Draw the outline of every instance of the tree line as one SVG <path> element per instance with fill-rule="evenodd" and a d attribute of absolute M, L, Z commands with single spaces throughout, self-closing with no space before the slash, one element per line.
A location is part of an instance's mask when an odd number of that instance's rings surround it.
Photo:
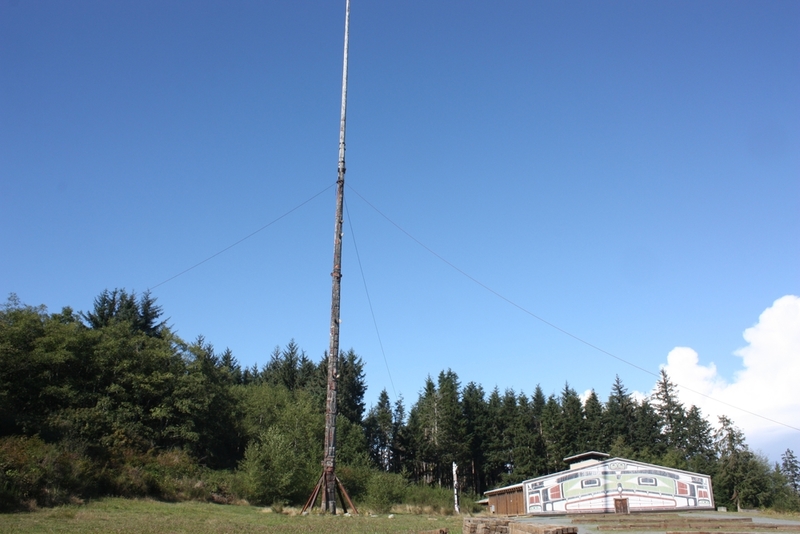
<path fill-rule="evenodd" d="M 265 366 L 242 367 L 229 349 L 218 351 L 201 336 L 187 343 L 163 319 L 163 310 L 149 293 L 138 295 L 122 290 L 105 290 L 95 300 L 91 311 L 48 313 L 44 307 L 24 305 L 13 294 L 0 310 L 0 508 L 8 510 L 104 495 L 151 496 L 168 499 L 204 499 L 213 501 L 294 504 L 305 501 L 321 471 L 327 355 L 314 362 L 294 341 L 274 350 Z M 530 394 L 495 388 L 488 392 L 474 381 L 463 386 L 451 368 L 426 378 L 417 398 L 407 409 L 403 397 L 392 401 L 384 389 L 368 411 L 364 401 L 367 385 L 363 360 L 351 349 L 340 354 L 337 472 L 355 498 L 378 509 L 399 501 L 449 500 L 453 483 L 451 463 L 458 463 L 460 490 L 476 497 L 492 488 L 567 469 L 563 458 L 589 450 L 712 475 L 717 505 L 800 509 L 800 467 L 792 450 L 785 451 L 780 465 L 773 465 L 749 448 L 741 431 L 725 416 L 713 428 L 696 406 L 684 407 L 664 370 L 651 397 L 637 401 L 617 377 L 605 402 L 593 390 L 584 401 L 567 382 L 558 394 L 545 395 L 540 385 Z"/>

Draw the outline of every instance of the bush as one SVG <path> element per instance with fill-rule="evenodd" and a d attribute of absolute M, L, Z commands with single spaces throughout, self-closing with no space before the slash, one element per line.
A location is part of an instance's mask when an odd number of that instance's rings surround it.
<path fill-rule="evenodd" d="M 790 490 L 780 493 L 775 499 L 772 508 L 774 511 L 784 513 L 795 513 L 800 512 L 800 495 L 794 493 Z"/>
<path fill-rule="evenodd" d="M 367 485 L 366 503 L 374 511 L 378 513 L 386 513 L 390 511 L 393 505 L 403 502 L 408 485 L 403 476 L 398 474 L 379 472 L 375 472 L 370 478 Z"/>
<path fill-rule="evenodd" d="M 202 482 L 204 491 L 203 500 L 220 504 L 232 504 L 244 498 L 244 497 L 236 493 L 236 475 L 233 471 L 227 470 L 204 470 L 202 474 Z"/>
<path fill-rule="evenodd" d="M 188 454 L 180 449 L 165 451 L 143 453 L 132 449 L 119 449 L 110 457 L 96 460 L 101 472 L 98 487 L 101 493 L 126 497 L 139 497 L 150 496 L 170 501 L 183 500 L 189 498 L 201 498 L 193 494 L 190 488 L 198 482 L 202 471 L 192 460 Z"/>
<path fill-rule="evenodd" d="M 148 481 L 148 495 L 171 501 L 192 500 L 206 500 L 207 494 L 202 478 L 203 470 L 192 459 L 187 452 L 179 449 L 144 455 L 142 469 Z"/>
<path fill-rule="evenodd" d="M 472 493 L 467 493 L 459 495 L 460 503 L 460 507 L 461 513 L 466 513 L 471 514 L 478 513 L 486 509 L 475 502 L 479 499 Z"/>
<path fill-rule="evenodd" d="M 213 502 L 222 504 L 239 501 L 234 489 L 236 485 L 234 472 L 224 470 L 212 470 L 195 464 L 188 452 L 180 449 L 165 451 L 142 453 L 129 449 L 116 452 L 112 457 L 102 461 L 99 478 L 95 492 L 101 495 L 112 495 L 129 498 L 136 497 L 150 497 L 172 502 L 189 500 Z"/>
<path fill-rule="evenodd" d="M 452 489 L 430 486 L 423 484 L 409 486 L 406 495 L 405 503 L 415 506 L 418 512 L 428 511 L 445 514 L 450 514 L 454 513 L 454 498 Z"/>
<path fill-rule="evenodd" d="M 113 495 L 125 497 L 152 497 L 169 501 L 199 500 L 220 503 L 227 503 L 239 500 L 234 492 L 234 474 L 230 471 L 215 471 L 196 465 L 188 453 L 182 450 L 143 453 L 128 449 L 121 450 L 109 457 L 92 460 L 78 447 L 70 447 L 67 443 L 49 444 L 37 437 L 12 436 L 0 439 L 0 511 L 10 511 L 41 506 L 56 506 L 99 495 Z"/>
<path fill-rule="evenodd" d="M 369 483 L 375 472 L 374 470 L 368 467 L 360 466 L 355 467 L 346 465 L 337 466 L 336 472 L 337 476 L 342 483 L 351 498 L 355 501 L 365 500 Z"/>
<path fill-rule="evenodd" d="M 274 426 L 262 433 L 260 439 L 252 442 L 246 448 L 244 458 L 240 464 L 237 477 L 239 482 L 237 489 L 252 503 L 262 505 L 270 505 L 276 502 L 285 501 L 289 502 L 298 501 L 305 495 L 310 494 L 313 485 L 303 462 L 297 458 L 292 444 L 288 437 Z"/>
<path fill-rule="evenodd" d="M 67 503 L 81 495 L 92 485 L 93 474 L 91 464 L 80 451 L 69 450 L 64 446 L 44 443 L 39 437 L 12 436 L 0 439 L 0 509 L 9 510 L 38 506 L 52 506 Z"/>

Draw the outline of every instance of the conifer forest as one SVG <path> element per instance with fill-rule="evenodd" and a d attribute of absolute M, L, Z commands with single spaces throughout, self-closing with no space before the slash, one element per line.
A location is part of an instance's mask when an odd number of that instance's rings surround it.
<path fill-rule="evenodd" d="M 92 310 L 81 313 L 67 307 L 56 313 L 23 303 L 13 294 L 0 309 L 0 510 L 8 511 L 67 503 L 106 495 L 269 505 L 303 505 L 321 473 L 327 357 L 310 358 L 293 340 L 274 350 L 264 366 L 242 367 L 230 350 L 219 350 L 201 337 L 188 342 L 176 335 L 151 295 L 108 289 L 95 298 Z M 565 457 L 591 451 L 712 475 L 716 505 L 800 510 L 800 462 L 789 448 L 775 465 L 749 447 L 741 430 L 727 417 L 710 422 L 697 407 L 682 405 L 670 377 L 662 371 L 651 397 L 637 401 L 617 377 L 605 399 L 592 392 L 585 400 L 566 382 L 557 394 L 546 395 L 538 385 L 531 393 L 461 382 L 455 369 L 443 369 L 421 379 L 417 399 L 392 399 L 384 389 L 373 407 L 364 405 L 367 382 L 362 358 L 352 349 L 340 353 L 337 473 L 358 505 L 381 511 L 396 503 L 442 499 L 442 506 L 452 505 L 453 461 L 459 466 L 459 490 L 467 501 L 482 498 L 483 491 L 566 469 Z"/>

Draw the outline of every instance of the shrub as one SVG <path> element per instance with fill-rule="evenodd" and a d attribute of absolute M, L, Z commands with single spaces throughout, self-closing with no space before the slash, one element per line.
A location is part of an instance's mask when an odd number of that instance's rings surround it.
<path fill-rule="evenodd" d="M 377 513 L 385 513 L 389 512 L 394 504 L 402 503 L 408 486 L 405 478 L 398 474 L 379 472 L 375 472 L 370 478 L 367 485 L 366 501 L 368 506 Z"/>
<path fill-rule="evenodd" d="M 460 500 L 460 507 L 461 513 L 467 513 L 469 514 L 478 513 L 486 509 L 484 507 L 476 503 L 476 500 L 478 500 L 474 494 L 470 493 L 466 493 L 464 494 L 460 494 L 459 498 Z"/>
<path fill-rule="evenodd" d="M 151 453 L 144 455 L 142 469 L 147 481 L 148 494 L 165 500 L 176 501 L 189 499 L 198 500 L 205 500 L 206 492 L 201 476 L 202 471 L 184 450 L 177 450 L 163 451 L 155 454 Z"/>
<path fill-rule="evenodd" d="M 229 504 L 234 503 L 244 497 L 236 493 L 236 476 L 234 472 L 229 470 L 209 470 L 203 470 L 202 477 L 202 481 L 205 492 L 202 498 L 207 501 L 219 504 Z"/>
<path fill-rule="evenodd" d="M 355 501 L 360 501 L 366 498 L 367 491 L 369 483 L 375 472 L 374 470 L 368 467 L 360 466 L 354 466 L 342 465 L 337 467 L 336 473 L 351 498 Z"/>
<path fill-rule="evenodd" d="M 168 501 L 178 501 L 193 500 L 227 503 L 237 500 L 234 493 L 234 474 L 230 471 L 216 471 L 196 465 L 187 451 L 179 449 L 165 451 L 141 453 L 130 449 L 118 450 L 113 456 L 102 461 L 102 467 L 97 486 L 99 494 L 127 497 L 152 497 Z"/>
<path fill-rule="evenodd" d="M 79 451 L 70 450 L 64 446 L 46 443 L 38 437 L 13 436 L 0 439 L 0 509 L 10 510 L 33 506 L 52 506 L 66 503 L 84 493 L 92 483 L 93 475 L 91 463 Z"/>
<path fill-rule="evenodd" d="M 800 495 L 796 494 L 789 490 L 782 492 L 776 497 L 772 507 L 773 511 L 784 513 L 795 513 L 800 512 Z"/>
<path fill-rule="evenodd" d="M 408 486 L 405 502 L 416 507 L 420 511 L 428 511 L 446 514 L 454 513 L 454 501 L 453 490 L 447 488 L 431 486 L 422 484 Z"/>
<path fill-rule="evenodd" d="M 304 464 L 296 456 L 291 442 L 286 435 L 274 427 L 272 427 L 263 432 L 259 440 L 252 441 L 246 448 L 244 457 L 239 467 L 239 490 L 252 503 L 262 505 L 270 505 L 277 501 L 298 500 L 302 494 L 310 493 L 311 487 Z"/>

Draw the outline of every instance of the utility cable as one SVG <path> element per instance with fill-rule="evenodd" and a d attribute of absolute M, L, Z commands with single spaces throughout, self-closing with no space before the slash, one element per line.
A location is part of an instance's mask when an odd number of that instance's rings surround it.
<path fill-rule="evenodd" d="M 375 211 L 408 237 L 438 259 L 474 283 L 526 314 L 569 337 L 597 351 L 643 372 L 659 379 L 660 375 L 601 348 L 566 330 L 546 320 L 506 297 L 470 275 L 434 251 L 388 217 L 359 193 L 351 186 L 347 187 Z M 734 405 L 711 396 L 679 384 L 674 385 L 718 403 L 784 427 L 800 432 L 800 428 L 770 418 Z"/>
<path fill-rule="evenodd" d="M 345 200 L 344 204 L 351 233 L 357 260 L 361 274 L 364 287 L 377 337 L 389 378 L 395 400 L 397 400 L 397 395 L 381 338 L 376 318 L 369 293 L 365 276 L 356 241 L 354 228 L 350 216 L 346 201 Z"/>
<path fill-rule="evenodd" d="M 250 238 L 287 216 L 333 187 L 336 184 L 331 184 L 322 190 L 296 206 L 276 218 L 268 223 L 228 246 L 222 249 L 201 261 L 149 288 L 151 290 L 156 288 L 196 268 Z"/>

